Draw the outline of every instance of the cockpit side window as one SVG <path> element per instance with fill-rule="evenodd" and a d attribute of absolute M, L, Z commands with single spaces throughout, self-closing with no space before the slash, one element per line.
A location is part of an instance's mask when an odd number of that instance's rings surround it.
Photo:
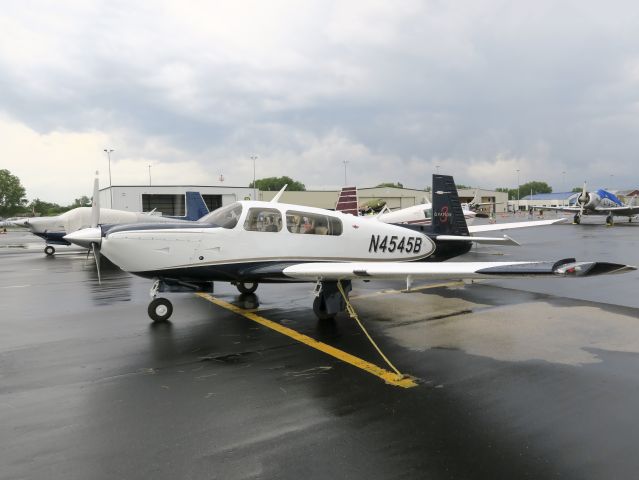
<path fill-rule="evenodd" d="M 297 234 L 304 234 L 327 235 L 338 236 L 342 234 L 342 223 L 340 219 L 332 216 L 305 212 L 293 211 L 286 211 L 287 227 L 289 232 Z"/>
<path fill-rule="evenodd" d="M 227 206 L 219 208 L 201 218 L 198 222 L 211 224 L 217 226 L 228 229 L 235 228 L 242 213 L 242 205 L 239 203 L 234 203 Z"/>
<path fill-rule="evenodd" d="M 281 214 L 278 209 L 262 208 L 250 208 L 247 215 L 244 225 L 245 230 L 249 231 L 270 232 L 279 232 L 282 228 L 282 219 Z"/>

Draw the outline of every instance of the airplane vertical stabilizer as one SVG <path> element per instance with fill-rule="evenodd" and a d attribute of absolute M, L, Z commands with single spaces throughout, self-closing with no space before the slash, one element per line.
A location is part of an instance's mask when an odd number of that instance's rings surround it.
<path fill-rule="evenodd" d="M 198 220 L 210 212 L 207 207 L 200 192 L 186 191 L 186 215 L 184 218 L 185 220 L 194 221 Z"/>
<path fill-rule="evenodd" d="M 343 213 L 350 214 L 357 216 L 358 214 L 358 208 L 357 187 L 343 187 L 339 195 L 335 210 Z"/>
<path fill-rule="evenodd" d="M 432 201 L 433 209 L 432 232 L 438 235 L 447 235 L 470 236 L 456 188 L 453 177 L 444 175 L 434 174 L 432 182 Z"/>

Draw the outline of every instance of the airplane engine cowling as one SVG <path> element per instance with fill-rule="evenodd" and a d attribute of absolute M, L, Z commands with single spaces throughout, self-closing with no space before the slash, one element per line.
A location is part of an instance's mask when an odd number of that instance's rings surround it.
<path fill-rule="evenodd" d="M 599 204 L 601 199 L 597 193 L 593 192 L 586 192 L 579 195 L 577 199 L 577 203 L 585 209 L 593 209 Z"/>

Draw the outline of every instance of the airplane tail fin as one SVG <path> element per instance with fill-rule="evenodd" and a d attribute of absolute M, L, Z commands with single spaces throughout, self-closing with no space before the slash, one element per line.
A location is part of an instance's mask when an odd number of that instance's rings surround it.
<path fill-rule="evenodd" d="M 447 235 L 468 236 L 470 235 L 461 206 L 453 177 L 444 175 L 434 174 L 432 182 L 432 198 L 433 212 L 432 229 L 433 233 L 440 235 Z"/>
<path fill-rule="evenodd" d="M 358 208 L 357 187 L 343 187 L 339 195 L 335 210 L 343 213 L 350 214 L 358 216 Z"/>
<path fill-rule="evenodd" d="M 184 218 L 185 220 L 194 221 L 198 220 L 210 212 L 206 205 L 200 192 L 186 191 L 186 215 Z"/>

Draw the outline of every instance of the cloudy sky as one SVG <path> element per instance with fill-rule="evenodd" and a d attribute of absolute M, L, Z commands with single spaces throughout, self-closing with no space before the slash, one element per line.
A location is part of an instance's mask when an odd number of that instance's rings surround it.
<path fill-rule="evenodd" d="M 114 184 L 145 184 L 150 164 L 153 184 L 217 184 L 246 186 L 253 178 L 252 154 L 257 155 L 257 177 L 288 175 L 315 189 L 343 185 L 345 159 L 349 183 L 367 186 L 386 181 L 401 182 L 406 186 L 424 188 L 435 170 L 455 175 L 457 182 L 488 188 L 517 185 L 517 168 L 521 181 L 545 180 L 558 191 L 583 183 L 620 189 L 639 186 L 639 4 L 635 2 L 541 1 L 531 2 L 483 1 L 242 1 L 19 1 L 3 2 L 0 17 L 0 166 L 20 177 L 29 197 L 64 203 L 91 191 L 93 171 L 99 170 L 102 184 L 108 184 L 108 163 L 103 148 L 112 148 L 112 179 Z"/>

